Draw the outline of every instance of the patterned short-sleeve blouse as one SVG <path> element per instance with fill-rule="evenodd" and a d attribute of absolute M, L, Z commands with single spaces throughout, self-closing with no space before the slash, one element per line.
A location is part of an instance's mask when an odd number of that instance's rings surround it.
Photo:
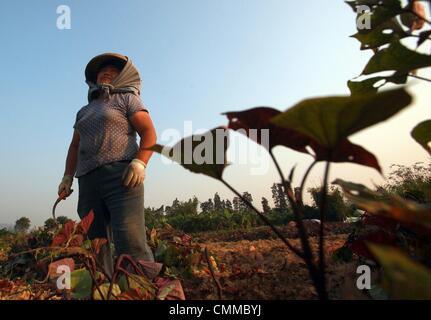
<path fill-rule="evenodd" d="M 135 157 L 139 147 L 136 138 L 137 138 L 136 131 L 131 124 L 129 117 L 137 111 L 144 111 L 149 112 L 139 96 L 132 93 L 115 93 L 110 96 L 109 100 L 102 96 L 97 99 L 92 100 L 89 104 L 83 107 L 77 112 L 75 124 L 73 128 L 78 131 L 80 138 L 77 167 L 75 177 L 79 177 L 104 164 L 116 161 L 125 160 L 131 160 Z"/>

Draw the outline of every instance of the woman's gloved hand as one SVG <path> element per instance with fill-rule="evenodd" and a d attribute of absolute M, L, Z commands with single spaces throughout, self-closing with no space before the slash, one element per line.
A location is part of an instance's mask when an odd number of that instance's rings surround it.
<path fill-rule="evenodd" d="M 123 174 L 122 178 L 123 184 L 124 186 L 132 188 L 139 186 L 143 183 L 145 176 L 145 172 L 146 166 L 145 162 L 135 158 L 130 163 Z"/>
<path fill-rule="evenodd" d="M 69 196 L 71 193 L 71 189 L 73 182 L 73 176 L 71 175 L 64 175 L 60 184 L 59 183 L 58 192 L 59 197 L 64 190 L 66 192 L 66 196 Z"/>

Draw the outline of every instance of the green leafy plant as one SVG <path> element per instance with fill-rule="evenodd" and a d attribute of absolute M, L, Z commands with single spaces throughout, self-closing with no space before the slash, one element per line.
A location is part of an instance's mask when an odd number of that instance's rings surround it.
<path fill-rule="evenodd" d="M 388 195 L 378 191 L 371 190 L 362 185 L 346 182 L 338 178 L 334 183 L 340 185 L 348 198 L 360 208 L 366 211 L 356 229 L 349 237 L 345 245 L 337 251 L 336 256 L 344 252 L 351 252 L 362 258 L 375 261 L 381 265 L 384 279 L 383 287 L 387 290 L 388 296 L 395 299 L 406 298 L 414 298 L 429 299 L 431 292 L 430 287 L 423 287 L 424 282 L 419 282 L 412 273 L 418 273 L 424 275 L 425 279 L 431 275 L 431 203 L 419 203 L 410 199 L 405 199 L 394 193 Z M 409 291 L 400 290 L 409 287 Z"/>
<path fill-rule="evenodd" d="M 412 97 L 402 88 L 379 93 L 373 93 L 359 96 L 327 97 L 304 100 L 283 112 L 267 107 L 260 107 L 238 112 L 226 112 L 229 122 L 228 127 L 217 127 L 203 134 L 184 138 L 172 147 L 155 145 L 149 149 L 162 154 L 193 172 L 207 175 L 220 181 L 233 192 L 265 222 L 294 253 L 304 259 L 319 297 L 323 299 L 327 298 L 325 275 L 324 234 L 324 224 L 326 220 L 327 194 L 327 181 L 331 162 L 354 162 L 372 167 L 380 171 L 377 159 L 362 147 L 351 144 L 348 140 L 349 135 L 389 118 L 410 104 Z M 268 219 L 266 215 L 261 212 L 223 178 L 223 172 L 228 164 L 226 157 L 228 130 L 238 130 L 250 137 L 252 128 L 259 131 L 254 140 L 258 143 L 263 142 L 259 139 L 262 129 L 269 133 L 269 145 L 264 145 L 268 150 L 278 170 L 283 187 L 293 211 L 301 241 L 301 249 L 295 248 Z M 315 160 L 303 178 L 299 194 L 301 195 L 306 178 L 312 167 L 318 161 L 326 161 L 322 194 L 319 205 L 320 209 L 319 257 L 316 265 L 302 221 L 303 213 L 302 196 L 295 197 L 291 182 L 293 170 L 286 180 L 271 149 L 278 145 L 282 145 L 311 155 L 308 148 L 313 149 Z M 205 139 L 211 139 L 210 149 L 205 149 Z M 203 155 L 204 162 L 193 156 L 197 154 Z"/>
<path fill-rule="evenodd" d="M 427 20 L 424 13 L 424 5 L 418 0 L 409 0 L 407 5 L 403 7 L 400 0 L 389 0 L 371 1 L 355 0 L 346 2 L 356 14 L 359 7 L 364 5 L 369 7 L 369 11 L 360 12 L 357 17 L 358 22 L 370 20 L 369 28 L 364 28 L 358 23 L 358 29 L 356 34 L 352 36 L 361 43 L 361 50 L 371 50 L 374 54 L 364 68 L 361 75 L 372 77 L 359 81 L 349 81 L 348 85 L 353 95 L 374 92 L 388 83 L 399 84 L 405 84 L 409 77 L 430 81 L 430 80 L 416 75 L 416 70 L 431 66 L 431 56 L 418 52 L 419 47 L 425 42 L 430 40 L 431 30 L 422 30 L 427 25 L 431 25 L 431 21 Z M 407 38 L 417 38 L 416 50 L 409 49 L 400 42 Z M 390 70 L 392 74 L 384 76 L 373 74 Z"/>
<path fill-rule="evenodd" d="M 192 242 L 192 238 L 187 234 L 178 232 L 168 225 L 159 231 L 152 229 L 148 235 L 150 246 L 154 251 L 156 262 L 132 259 L 128 254 L 117 257 L 114 272 L 112 276 L 107 273 L 103 266 L 98 263 L 97 257 L 102 247 L 107 245 L 107 239 L 87 239 L 87 234 L 94 218 L 94 213 L 92 209 L 79 223 L 70 220 L 56 230 L 52 231 L 53 225 L 48 224 L 44 227 L 36 230 L 12 246 L 6 261 L 1 263 L 4 276 L 10 279 L 26 279 L 54 292 L 51 296 L 61 295 L 61 299 L 90 299 L 103 300 L 114 299 L 121 300 L 138 299 L 142 300 L 153 299 L 185 299 L 181 283 L 181 278 L 193 276 L 194 272 L 202 270 L 208 264 L 203 258 L 203 249 L 198 245 Z M 61 274 L 57 273 L 58 266 L 67 266 L 71 272 L 71 289 L 59 292 L 55 289 L 56 280 Z"/>

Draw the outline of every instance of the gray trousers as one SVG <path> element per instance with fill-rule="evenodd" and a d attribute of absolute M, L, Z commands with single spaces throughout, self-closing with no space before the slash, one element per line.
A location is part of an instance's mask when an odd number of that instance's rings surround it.
<path fill-rule="evenodd" d="M 134 188 L 128 188 L 123 186 L 122 181 L 122 176 L 131 160 L 113 162 L 103 165 L 78 178 L 79 189 L 78 214 L 81 219 L 89 213 L 92 208 L 94 212 L 94 220 L 89 230 L 88 235 L 89 239 L 102 238 L 108 239 L 109 246 L 103 246 L 101 251 L 97 258 L 98 262 L 103 265 L 108 274 L 112 275 L 113 269 L 113 260 L 110 248 L 113 241 L 116 255 L 126 254 L 130 255 L 135 259 L 141 259 L 149 261 L 155 261 L 152 252 L 147 242 L 144 211 L 144 185 Z"/>

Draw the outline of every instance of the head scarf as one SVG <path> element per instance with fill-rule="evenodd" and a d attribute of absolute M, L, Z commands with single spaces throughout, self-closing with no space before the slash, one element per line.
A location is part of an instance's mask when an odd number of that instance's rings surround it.
<path fill-rule="evenodd" d="M 86 74 L 86 82 L 89 87 L 88 94 L 88 101 L 89 103 L 94 99 L 101 95 L 108 99 L 109 99 L 111 94 L 120 93 L 130 92 L 140 96 L 141 86 L 142 82 L 138 71 L 134 64 L 127 56 L 123 56 L 127 61 L 126 63 L 116 78 L 114 78 L 111 84 L 97 84 L 96 81 L 90 80 L 96 78 L 98 74 L 89 76 L 90 75 Z M 100 56 L 109 55 L 110 54 L 104 54 Z M 93 57 L 89 64 L 93 61 Z M 95 71 L 98 72 L 99 70 Z"/>

